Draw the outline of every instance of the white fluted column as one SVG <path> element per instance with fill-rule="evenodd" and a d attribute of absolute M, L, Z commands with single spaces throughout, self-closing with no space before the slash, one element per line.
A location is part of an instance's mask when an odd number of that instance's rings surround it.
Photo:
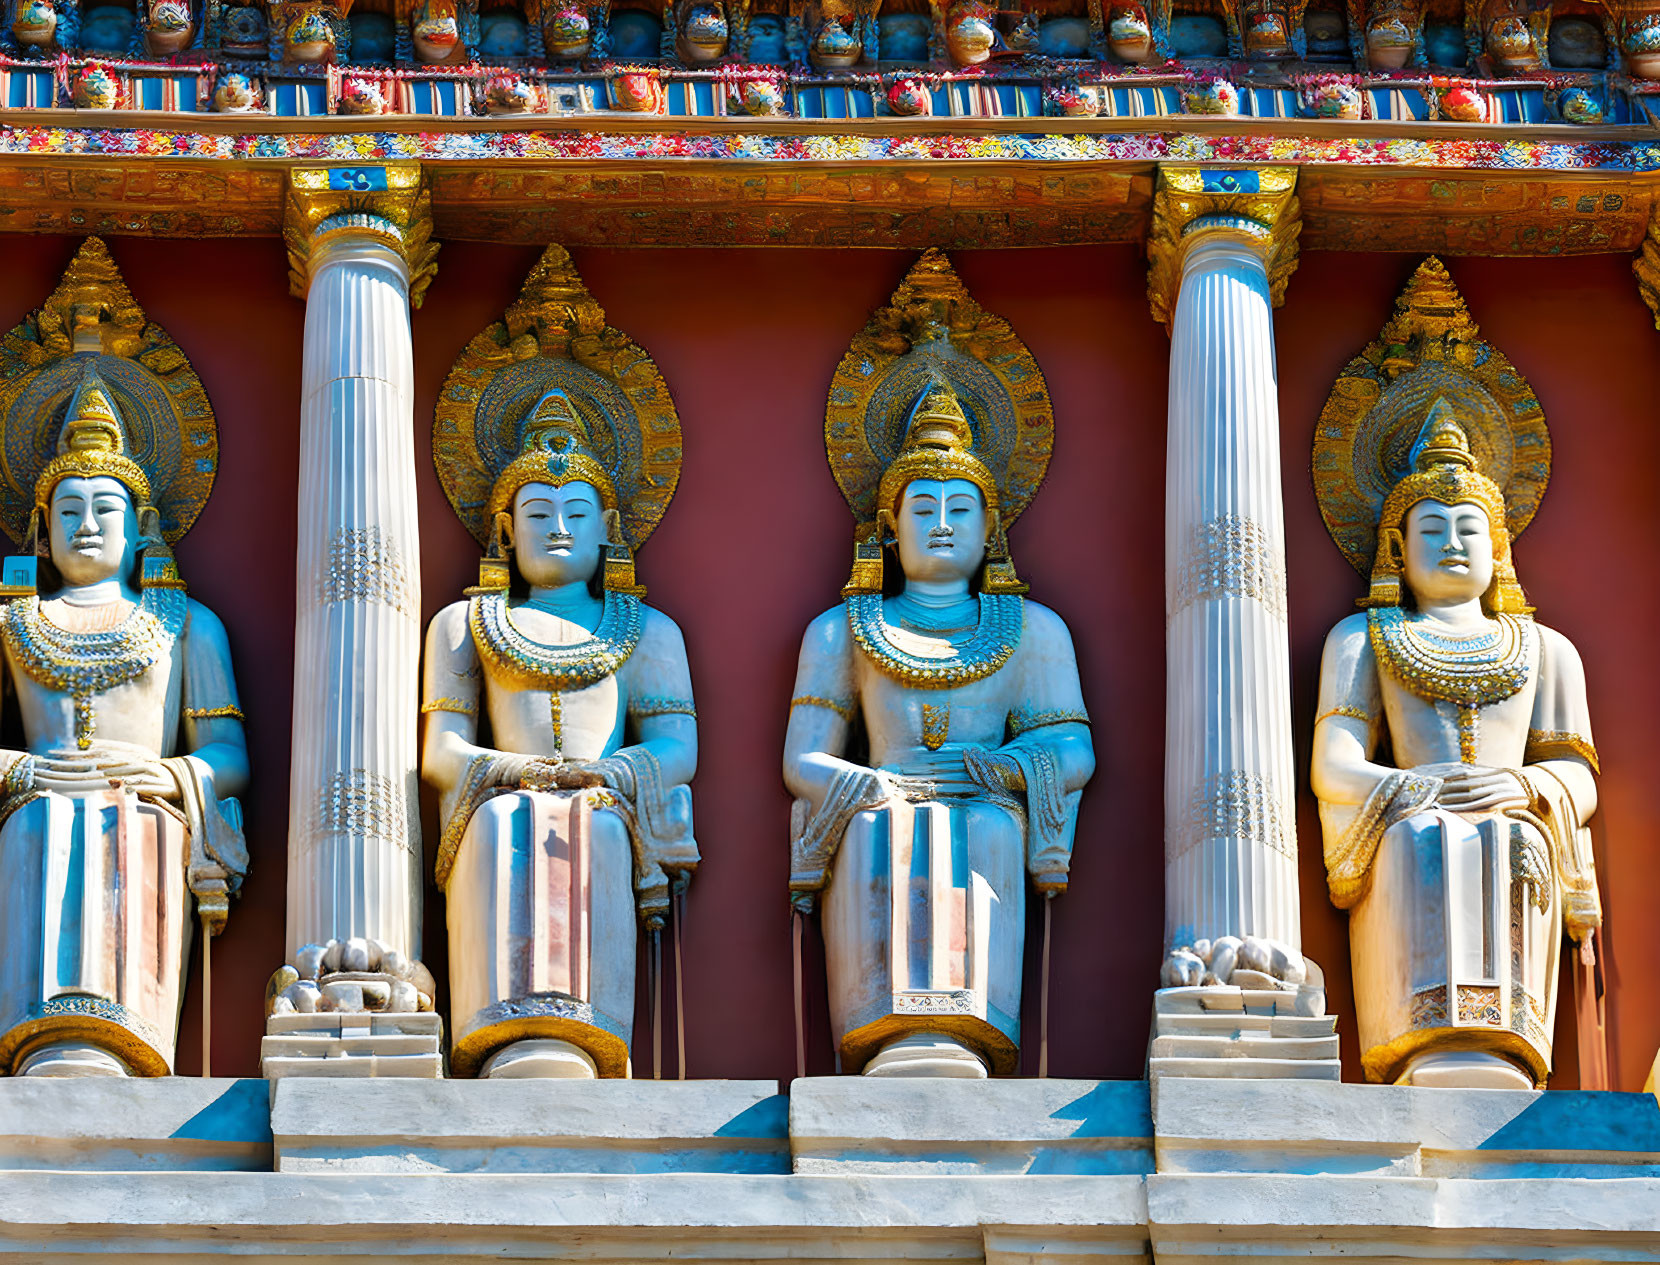
<path fill-rule="evenodd" d="M 1166 516 L 1167 710 L 1166 765 L 1166 948 L 1222 936 L 1259 936 L 1296 949 L 1300 941 L 1279 424 L 1268 262 L 1274 239 L 1268 227 L 1240 215 L 1198 217 L 1187 225 L 1181 242 L 1180 279 L 1171 331 Z"/>
<path fill-rule="evenodd" d="M 1171 336 L 1166 479 L 1166 957 L 1155 1002 L 1148 1076 L 1341 1078 L 1335 1018 L 1325 1014 L 1324 976 L 1301 955 L 1280 438 L 1272 312 L 1295 265 L 1299 210 L 1293 169 L 1239 170 L 1161 169 L 1150 244 L 1149 295 L 1155 315 L 1167 320 Z M 1209 1011 L 1235 1017 L 1220 1030 Z"/>
<path fill-rule="evenodd" d="M 289 955 L 304 944 L 356 937 L 375 939 L 413 958 L 420 950 L 421 847 L 418 824 L 416 742 L 420 632 L 419 549 L 416 518 L 409 271 L 397 226 L 374 215 L 343 213 L 323 220 L 312 233 L 303 358 L 295 667 L 287 918 Z"/>

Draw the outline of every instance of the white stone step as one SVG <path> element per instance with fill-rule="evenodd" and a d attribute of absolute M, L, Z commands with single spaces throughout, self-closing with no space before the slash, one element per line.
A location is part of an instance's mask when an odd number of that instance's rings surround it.
<path fill-rule="evenodd" d="M 1335 1032 L 1336 1016 L 1313 1017 L 1292 1015 L 1249 1014 L 1244 1012 L 1221 1012 L 1155 1016 L 1154 1034 L 1158 1036 L 1247 1035 L 1269 1035 L 1274 1037 L 1307 1038 L 1328 1036 Z"/>
<path fill-rule="evenodd" d="M 1280 1038 L 1269 1036 L 1234 1037 L 1214 1035 L 1156 1036 L 1151 1043 L 1151 1055 L 1154 1059 L 1167 1058 L 1257 1058 L 1273 1060 L 1336 1060 L 1339 1055 L 1338 1037 L 1334 1035 L 1313 1038 Z"/>
<path fill-rule="evenodd" d="M 1171 1014 L 1226 1012 L 1244 1012 L 1262 1014 L 1296 1014 L 1298 992 L 1260 989 L 1242 989 L 1229 986 L 1212 985 L 1157 989 L 1154 995 L 1154 1014 Z"/>
<path fill-rule="evenodd" d="M 441 1079 L 443 1075 L 443 1061 L 441 1055 L 435 1051 L 427 1054 L 389 1055 L 348 1055 L 343 1053 L 337 1057 L 285 1056 L 262 1057 L 261 1068 L 266 1079 L 274 1081 L 289 1077 L 366 1078 L 384 1077 L 397 1078 Z"/>
<path fill-rule="evenodd" d="M 383 1012 L 320 1012 L 308 1013 L 277 1014 L 266 1017 L 266 1033 L 270 1036 L 282 1036 L 299 1033 L 337 1034 L 364 1029 L 371 1034 L 420 1034 L 442 1037 L 442 1017 L 434 1012 L 395 1013 Z"/>
<path fill-rule="evenodd" d="M 1341 1065 L 1338 1060 L 1247 1058 L 1170 1058 L 1149 1058 L 1148 1068 L 1149 1078 L 1180 1077 L 1219 1079 L 1309 1079 L 1339 1081 L 1341 1077 Z"/>
<path fill-rule="evenodd" d="M 261 1043 L 261 1059 L 282 1058 L 336 1058 L 340 1057 L 424 1055 L 440 1052 L 438 1044 L 432 1036 L 398 1034 L 347 1036 L 336 1037 L 317 1034 L 296 1034 L 289 1036 L 267 1036 Z"/>

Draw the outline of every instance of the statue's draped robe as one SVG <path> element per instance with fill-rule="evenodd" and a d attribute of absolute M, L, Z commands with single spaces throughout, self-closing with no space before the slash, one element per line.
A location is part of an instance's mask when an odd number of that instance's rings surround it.
<path fill-rule="evenodd" d="M 0 925 L 4 925 L 7 950 L 0 958 L 0 1071 L 11 1071 L 18 1056 L 53 1040 L 85 1041 L 107 1048 L 143 1075 L 171 1073 L 192 933 L 190 871 L 218 867 L 235 887 L 246 867 L 237 802 L 215 803 L 195 761 L 169 757 L 165 763 L 173 779 L 193 781 L 174 804 L 111 786 L 73 794 L 37 790 L 0 801 Z M 193 723 L 184 710 L 236 708 L 237 696 L 228 663 L 191 641 L 188 621 L 168 654 L 138 678 L 93 697 L 96 731 L 90 754 L 111 762 L 173 756 L 182 721 L 189 747 Z M 29 751 L 77 755 L 73 700 L 32 680 L 8 650 L 7 681 L 18 696 Z M 213 856 L 193 819 L 224 808 L 236 855 Z"/>
<path fill-rule="evenodd" d="M 1065 881 L 1081 788 L 1094 767 L 1073 648 L 1065 627 L 1052 612 L 1027 601 L 1025 633 L 1007 663 L 987 677 L 951 689 L 919 689 L 889 677 L 848 638 L 838 654 L 802 659 L 795 698 L 828 700 L 864 718 L 872 765 L 840 774 L 822 803 L 797 805 L 795 853 L 832 857 L 822 912 L 832 1024 L 843 1071 L 856 1071 L 886 1044 L 910 1034 L 932 1032 L 950 1035 L 982 1055 L 995 1073 L 1012 1072 L 1018 1059 L 1027 873 Z M 1004 752 L 1021 767 L 1027 789 L 1015 792 L 987 770 L 984 754 Z M 954 754 L 949 773 L 938 773 L 935 759 Z M 931 784 L 931 795 L 902 780 L 911 778 Z M 933 760 L 924 742 L 944 738 Z"/>
<path fill-rule="evenodd" d="M 661 910 L 667 898 L 667 870 L 689 871 L 697 863 L 689 786 L 665 784 L 658 761 L 646 744 L 623 745 L 631 727 L 662 708 L 691 710 L 691 687 L 683 652 L 662 653 L 656 613 L 649 611 L 641 645 L 616 673 L 582 690 L 560 691 L 561 749 L 566 758 L 596 762 L 605 786 L 579 790 L 530 790 L 502 782 L 508 766 L 519 763 L 497 751 L 474 758 L 461 784 L 443 796 L 439 882 L 447 897 L 453 1061 L 461 1073 L 475 1072 L 489 1055 L 516 1039 L 562 1038 L 589 1053 L 602 1077 L 628 1075 L 636 973 L 637 907 Z M 552 729 L 526 724 L 526 716 L 546 717 L 555 709 L 550 691 L 523 690 L 501 679 L 474 654 L 470 671 L 455 672 L 428 660 L 427 703 L 443 698 L 449 711 L 478 706 L 480 689 L 495 745 L 521 755 L 553 755 Z"/>
<path fill-rule="evenodd" d="M 1542 1084 L 1550 1069 L 1562 931 L 1581 937 L 1601 922 L 1590 838 L 1559 761 L 1576 758 L 1595 765 L 1582 665 L 1570 643 L 1552 630 L 1536 625 L 1528 682 L 1511 697 L 1478 710 L 1474 765 L 1518 771 L 1531 799 L 1527 807 L 1461 815 L 1435 805 L 1442 770 L 1460 759 L 1456 741 L 1441 747 L 1388 720 L 1400 706 L 1427 706 L 1383 669 L 1369 648 L 1323 676 L 1319 713 L 1368 717 L 1368 759 L 1388 743 L 1399 770 L 1381 782 L 1363 805 L 1321 804 L 1329 885 L 1336 904 L 1351 909 L 1350 930 L 1363 1066 L 1371 1080 L 1394 1081 L 1418 1052 L 1481 1049 L 1511 1057 Z"/>

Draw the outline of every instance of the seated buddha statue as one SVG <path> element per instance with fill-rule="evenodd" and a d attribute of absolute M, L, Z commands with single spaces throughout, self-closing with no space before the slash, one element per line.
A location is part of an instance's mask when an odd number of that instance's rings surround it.
<path fill-rule="evenodd" d="M 1319 800 L 1331 897 L 1350 917 L 1356 1007 L 1366 1076 L 1373 1081 L 1444 1086 L 1534 1087 L 1549 1076 L 1562 931 L 1583 942 L 1601 922 L 1587 822 L 1597 808 L 1596 767 L 1581 659 L 1565 636 L 1533 620 L 1513 570 L 1504 495 L 1475 465 L 1465 432 L 1445 399 L 1435 400 L 1413 452 L 1414 467 L 1384 500 L 1366 609 L 1339 622 L 1325 644 L 1313 754 L 1313 787 Z"/>
<path fill-rule="evenodd" d="M 0 752 L 0 921 L 8 948 L 0 960 L 0 1073 L 23 1075 L 162 1075 L 171 1073 L 193 927 L 191 897 L 208 934 L 218 930 L 248 865 L 236 800 L 249 779 L 247 755 L 225 628 L 209 610 L 186 596 L 153 506 L 150 474 L 126 453 L 125 429 L 105 382 L 89 367 L 72 398 L 57 452 L 35 481 L 33 521 L 45 527 L 51 555 L 40 593 L 9 598 L 0 619 L 6 677 L 21 713 L 23 749 Z"/>
<path fill-rule="evenodd" d="M 1027 599 L 1001 546 L 998 480 L 974 450 L 972 431 L 953 388 L 936 376 L 910 411 L 902 446 L 881 476 L 876 498 L 880 537 L 860 545 L 844 601 L 811 622 L 802 643 L 784 755 L 784 780 L 794 796 L 791 885 L 798 908 L 810 908 L 821 893 L 831 1015 L 842 1070 L 870 1075 L 981 1077 L 1017 1066 L 1027 881 L 1048 897 L 1066 889 L 1079 795 L 1095 763 L 1069 630 L 1055 613 Z M 895 558 L 903 581 L 884 597 L 884 563 Z"/>
<path fill-rule="evenodd" d="M 519 455 L 495 478 L 487 507 L 494 537 L 476 590 L 439 613 L 429 626 L 425 660 L 423 777 L 441 792 L 442 833 L 436 875 L 447 898 L 454 1072 L 489 1077 L 584 1077 L 629 1075 L 638 922 L 660 927 L 671 895 L 697 865 L 689 785 L 697 760 L 695 715 L 684 643 L 675 623 L 642 603 L 621 533 L 613 474 L 591 453 L 587 426 L 564 391 L 552 390 L 539 397 L 525 423 Z"/>

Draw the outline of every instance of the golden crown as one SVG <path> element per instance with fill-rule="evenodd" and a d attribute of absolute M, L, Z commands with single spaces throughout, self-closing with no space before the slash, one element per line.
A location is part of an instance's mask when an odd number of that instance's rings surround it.
<path fill-rule="evenodd" d="M 619 507 L 615 487 L 609 472 L 590 451 L 591 438 L 587 426 L 564 391 L 553 388 L 540 396 L 525 425 L 519 454 L 495 480 L 488 505 L 488 521 L 493 521 L 498 514 L 509 512 L 516 493 L 527 484 L 541 483 L 559 486 L 585 480 L 599 491 L 603 509 L 614 511 Z"/>
<path fill-rule="evenodd" d="M 894 514 L 907 485 L 917 479 L 966 479 L 980 488 L 989 513 L 997 513 L 999 500 L 996 480 L 987 466 L 974 454 L 972 430 L 956 393 L 942 377 L 934 375 L 913 408 L 899 455 L 887 466 L 878 485 L 877 509 Z"/>
<path fill-rule="evenodd" d="M 1493 546 L 1494 580 L 1485 603 L 1490 612 L 1524 613 L 1530 610 L 1515 574 L 1503 490 L 1479 470 L 1463 426 L 1459 422 L 1453 405 L 1444 397 L 1437 397 L 1430 407 L 1414 450 L 1414 469 L 1397 483 L 1384 502 L 1378 526 L 1377 542 L 1368 595 L 1360 604 L 1369 607 L 1400 605 L 1404 563 L 1404 544 L 1401 531 L 1407 512 L 1420 501 L 1435 500 L 1447 505 L 1476 504 L 1486 512 Z"/>
<path fill-rule="evenodd" d="M 64 477 L 111 477 L 122 483 L 132 495 L 136 508 L 150 505 L 151 494 L 150 481 L 142 468 L 126 454 L 125 432 L 106 384 L 89 364 L 71 402 L 58 445 L 58 455 L 43 469 L 35 484 L 35 505 L 38 510 L 47 511 L 54 488 Z"/>
<path fill-rule="evenodd" d="M 1421 500 L 1432 499 L 1451 504 L 1467 502 L 1477 504 L 1486 511 L 1495 530 L 1507 533 L 1505 503 L 1502 490 L 1495 482 L 1478 471 L 1464 428 L 1458 423 L 1453 405 L 1443 396 L 1432 403 L 1414 450 L 1414 470 L 1398 482 L 1386 499 L 1380 517 L 1380 528 L 1400 527 L 1407 511 Z"/>

